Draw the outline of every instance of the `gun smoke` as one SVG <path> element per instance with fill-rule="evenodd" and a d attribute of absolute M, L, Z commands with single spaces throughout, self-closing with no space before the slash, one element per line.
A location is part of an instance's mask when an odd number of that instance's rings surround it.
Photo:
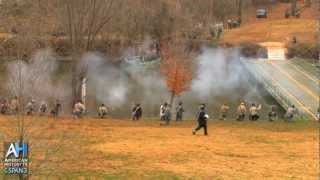
<path fill-rule="evenodd" d="M 8 77 L 5 85 L 7 89 L 11 96 L 19 96 L 23 97 L 25 101 L 33 100 L 37 102 L 45 101 L 46 102 L 52 102 L 56 99 L 69 99 L 70 95 L 70 88 L 66 79 L 63 78 L 58 81 L 56 73 L 58 67 L 57 62 L 55 58 L 55 54 L 49 49 L 44 49 L 36 52 L 34 54 L 28 61 L 18 60 L 11 62 L 7 64 L 7 75 Z"/>
<path fill-rule="evenodd" d="M 103 103 L 112 108 L 114 115 L 127 116 L 130 114 L 130 109 L 134 103 L 140 103 L 144 108 L 144 112 L 145 116 L 157 116 L 159 112 L 159 105 L 170 98 L 170 94 L 167 89 L 164 77 L 161 76 L 159 69 L 159 63 L 152 67 L 147 67 L 138 61 L 134 61 L 129 65 L 123 62 L 116 64 L 103 54 L 96 52 L 92 52 L 83 55 L 78 66 L 85 71 L 87 80 L 87 99 L 86 104 L 90 114 L 95 114 L 97 105 Z M 248 73 L 242 67 L 239 60 L 240 55 L 236 49 L 223 49 L 203 48 L 199 54 L 194 60 L 195 66 L 195 75 L 189 91 L 182 94 L 176 98 L 176 102 L 183 101 L 189 112 L 185 115 L 191 117 L 196 110 L 199 103 L 207 103 L 209 109 L 218 109 L 222 103 L 227 103 L 235 105 L 244 100 L 251 102 L 265 102 L 264 98 L 260 95 L 256 87 L 249 83 Z M 8 91 L 13 96 L 23 92 L 24 97 L 38 101 L 43 101 L 52 102 L 56 99 L 60 99 L 67 107 L 71 101 L 71 73 L 59 74 L 59 67 L 54 53 L 49 49 L 45 49 L 36 52 L 28 62 L 20 61 L 16 61 L 12 62 L 7 65 L 8 79 L 6 85 Z M 126 51 L 125 56 L 131 56 L 136 53 L 131 49 Z M 150 47 L 146 43 L 143 47 Z M 147 43 L 151 42 L 149 38 Z"/>

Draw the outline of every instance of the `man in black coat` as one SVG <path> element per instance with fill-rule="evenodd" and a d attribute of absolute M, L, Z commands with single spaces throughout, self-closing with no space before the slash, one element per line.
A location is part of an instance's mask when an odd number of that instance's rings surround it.
<path fill-rule="evenodd" d="M 142 106 L 141 108 L 140 104 L 137 104 L 133 107 L 132 112 L 132 120 L 135 120 L 133 121 L 138 120 L 141 118 L 142 114 Z"/>
<path fill-rule="evenodd" d="M 201 129 L 202 128 L 204 128 L 204 135 L 208 135 L 207 130 L 207 120 L 209 117 L 207 113 L 205 111 L 205 105 L 202 105 L 200 108 L 200 110 L 197 115 L 198 126 L 192 131 L 193 135 L 195 135 L 197 131 Z"/>
<path fill-rule="evenodd" d="M 57 119 L 59 115 L 62 108 L 62 106 L 59 100 L 57 99 L 53 109 L 51 111 L 52 116 L 56 119 L 56 117 Z"/>
<path fill-rule="evenodd" d="M 178 106 L 176 108 L 176 121 L 182 121 L 183 119 L 183 115 L 184 111 L 183 104 L 182 102 L 179 102 Z"/>

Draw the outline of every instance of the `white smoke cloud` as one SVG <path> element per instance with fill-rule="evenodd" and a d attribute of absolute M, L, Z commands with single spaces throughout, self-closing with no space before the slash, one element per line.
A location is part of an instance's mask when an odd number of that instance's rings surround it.
<path fill-rule="evenodd" d="M 81 66 L 86 68 L 87 78 L 88 78 L 89 92 L 95 99 L 103 103 L 112 105 L 114 107 L 119 107 L 123 105 L 126 101 L 128 92 L 130 88 L 127 78 L 123 72 L 117 67 L 108 61 L 108 58 L 107 58 L 101 54 L 97 53 L 88 53 L 83 56 Z"/>
<path fill-rule="evenodd" d="M 7 65 L 8 78 L 6 86 L 8 90 L 12 96 L 17 96 L 20 94 L 27 99 L 33 99 L 39 101 L 49 101 L 53 98 L 60 98 L 66 96 L 67 89 L 68 89 L 64 83 L 60 82 L 53 83 L 54 74 L 57 69 L 57 64 L 54 53 L 49 49 L 43 49 L 36 52 L 31 58 L 28 62 L 20 60 L 14 61 Z M 57 88 L 56 84 L 60 84 L 58 86 L 63 88 Z"/>
<path fill-rule="evenodd" d="M 191 91 L 195 93 L 201 100 L 204 100 L 211 96 L 219 95 L 235 89 L 242 83 L 243 79 L 243 70 L 238 59 L 239 56 L 237 51 L 233 50 L 214 49 L 204 48 L 201 53 L 196 59 L 198 63 L 197 65 L 196 76 L 193 81 L 191 87 Z"/>
<path fill-rule="evenodd" d="M 170 94 L 167 89 L 165 79 L 159 72 L 159 64 L 152 68 L 147 68 L 139 62 L 135 62 L 128 66 L 123 66 L 113 63 L 105 56 L 99 53 L 87 53 L 82 58 L 78 67 L 86 69 L 88 83 L 87 102 L 91 109 L 95 109 L 99 103 L 104 103 L 114 108 L 116 114 L 126 115 L 130 114 L 130 110 L 132 103 L 141 103 L 144 108 L 144 116 L 157 116 L 159 112 L 159 106 L 170 98 Z M 196 65 L 195 72 L 195 76 L 192 82 L 190 91 L 184 93 L 175 100 L 177 101 L 183 101 L 186 107 L 187 115 L 193 117 L 199 103 L 207 103 L 210 108 L 218 109 L 218 106 L 227 101 L 236 104 L 241 100 L 247 100 L 252 102 L 263 101 L 259 94 L 258 90 L 248 82 L 248 73 L 242 67 L 239 61 L 239 55 L 237 50 L 232 50 L 204 48 L 194 61 Z M 7 89 L 13 95 L 17 95 L 19 91 L 18 71 L 20 70 L 23 84 L 23 91 L 28 98 L 35 98 L 39 102 L 43 100 L 62 99 L 66 105 L 71 99 L 71 73 L 65 73 L 53 82 L 57 77 L 57 63 L 53 52 L 47 49 L 36 52 L 32 58 L 28 63 L 16 61 L 8 64 L 8 72 Z M 149 39 L 144 46 L 149 47 Z M 128 57 L 132 55 L 127 54 Z"/>
<path fill-rule="evenodd" d="M 128 87 L 120 81 L 120 82 L 113 85 L 109 90 L 107 97 L 107 102 L 114 104 L 114 102 L 116 102 L 115 104 L 122 104 L 126 102 L 128 90 Z"/>

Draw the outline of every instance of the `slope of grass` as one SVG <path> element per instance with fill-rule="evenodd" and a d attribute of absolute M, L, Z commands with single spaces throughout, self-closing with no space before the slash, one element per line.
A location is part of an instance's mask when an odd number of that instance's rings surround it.
<path fill-rule="evenodd" d="M 291 62 L 295 64 L 296 66 L 300 67 L 300 68 L 314 77 L 318 77 L 319 79 L 320 75 L 320 70 L 318 66 L 319 66 L 318 60 L 312 60 L 297 58 L 293 58 L 295 59 L 291 59 Z"/>

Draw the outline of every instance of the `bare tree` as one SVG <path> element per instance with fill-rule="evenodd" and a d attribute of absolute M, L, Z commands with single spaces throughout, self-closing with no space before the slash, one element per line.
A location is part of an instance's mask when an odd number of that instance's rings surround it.
<path fill-rule="evenodd" d="M 99 35 L 105 26 L 107 26 L 113 17 L 116 10 L 120 6 L 122 1 L 110 0 L 60 0 L 58 6 L 61 11 L 59 11 L 59 18 L 63 24 L 64 29 L 71 47 L 72 65 L 72 88 L 73 104 L 80 95 L 79 87 L 84 74 L 83 70 L 77 68 L 78 61 L 79 61 L 82 54 L 93 49 L 97 39 L 100 39 Z"/>
<path fill-rule="evenodd" d="M 297 6 L 297 0 L 291 0 L 291 14 L 292 16 L 296 16 Z"/>

